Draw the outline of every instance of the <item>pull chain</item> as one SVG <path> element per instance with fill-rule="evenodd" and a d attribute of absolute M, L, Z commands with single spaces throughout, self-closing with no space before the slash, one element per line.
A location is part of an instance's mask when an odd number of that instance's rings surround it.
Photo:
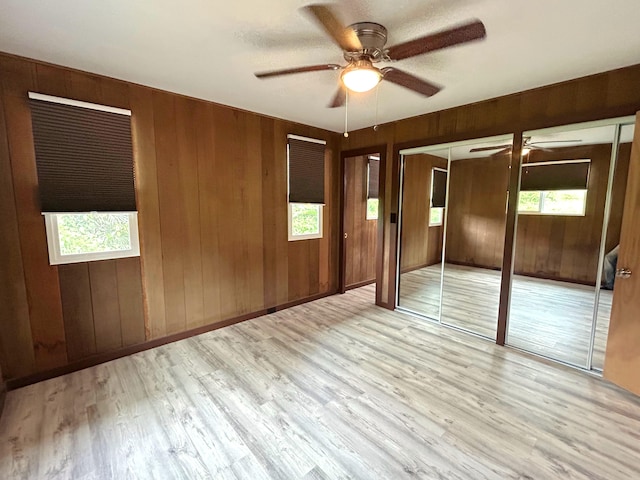
<path fill-rule="evenodd" d="M 376 87 L 376 94 L 375 113 L 375 123 L 372 130 L 377 131 L 378 129 L 378 117 L 379 93 L 379 89 L 380 83 L 378 83 Z"/>
<path fill-rule="evenodd" d="M 343 134 L 345 138 L 349 136 L 348 131 L 348 102 L 349 92 L 348 88 L 345 87 L 345 123 L 344 134 Z"/>

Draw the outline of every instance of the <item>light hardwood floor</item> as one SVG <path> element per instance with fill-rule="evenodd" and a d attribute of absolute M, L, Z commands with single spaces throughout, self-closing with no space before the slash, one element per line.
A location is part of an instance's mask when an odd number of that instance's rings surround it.
<path fill-rule="evenodd" d="M 594 300 L 594 287 L 564 282 L 514 275 L 508 335 L 508 344 L 542 355 L 576 365 L 585 366 L 588 355 Z M 501 272 L 493 270 L 446 264 L 442 306 L 442 322 L 465 329 L 495 340 L 497 324 Z M 441 266 L 439 264 L 402 274 L 400 284 L 400 306 L 434 318 L 438 318 Z M 612 291 L 601 290 L 594 347 L 593 368 L 601 371 L 603 367 L 612 298 Z"/>
<path fill-rule="evenodd" d="M 10 392 L 0 426 L 0 478 L 147 479 L 396 479 L 639 479 L 640 473 L 640 400 L 599 378 L 397 312 L 373 306 L 374 289 L 371 285 L 54 379 Z"/>

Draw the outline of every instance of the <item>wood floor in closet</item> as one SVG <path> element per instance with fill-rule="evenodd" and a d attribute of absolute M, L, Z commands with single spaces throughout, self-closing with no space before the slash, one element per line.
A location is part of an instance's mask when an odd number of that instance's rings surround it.
<path fill-rule="evenodd" d="M 373 306 L 374 286 L 367 286 L 64 376 L 10 392 L 0 424 L 0 478 L 148 479 L 406 479 L 640 479 L 640 399 L 590 374 L 554 364 L 412 316 Z"/>

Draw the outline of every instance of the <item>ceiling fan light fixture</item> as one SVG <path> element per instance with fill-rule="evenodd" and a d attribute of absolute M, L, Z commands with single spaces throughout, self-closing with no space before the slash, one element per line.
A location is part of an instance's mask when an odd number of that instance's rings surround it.
<path fill-rule="evenodd" d="M 379 83 L 382 78 L 382 74 L 379 69 L 375 68 L 369 60 L 360 60 L 355 62 L 354 62 L 343 71 L 341 75 L 341 79 L 346 88 L 355 92 L 365 92 L 371 90 Z"/>

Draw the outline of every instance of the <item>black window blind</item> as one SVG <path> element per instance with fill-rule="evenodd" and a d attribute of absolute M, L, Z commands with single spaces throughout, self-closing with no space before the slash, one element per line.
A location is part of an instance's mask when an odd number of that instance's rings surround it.
<path fill-rule="evenodd" d="M 132 211 L 136 209 L 130 115 L 121 114 L 30 98 L 30 102 L 41 207 L 43 212 Z"/>
<path fill-rule="evenodd" d="M 289 161 L 289 203 L 301 203 L 324 204 L 324 165 L 325 145 L 320 143 L 288 137 Z"/>
<path fill-rule="evenodd" d="M 447 172 L 442 170 L 436 169 L 432 169 L 432 179 L 433 183 L 432 188 L 432 193 L 431 206 L 435 208 L 441 208 L 445 207 L 446 196 L 447 176 Z"/>
<path fill-rule="evenodd" d="M 525 164 L 522 166 L 521 187 L 521 191 L 537 191 L 568 190 L 587 189 L 590 167 L 590 159 L 578 162 L 539 163 Z"/>
<path fill-rule="evenodd" d="M 368 182 L 367 199 L 377 199 L 379 196 L 379 182 L 380 160 L 375 158 L 368 158 Z"/>

